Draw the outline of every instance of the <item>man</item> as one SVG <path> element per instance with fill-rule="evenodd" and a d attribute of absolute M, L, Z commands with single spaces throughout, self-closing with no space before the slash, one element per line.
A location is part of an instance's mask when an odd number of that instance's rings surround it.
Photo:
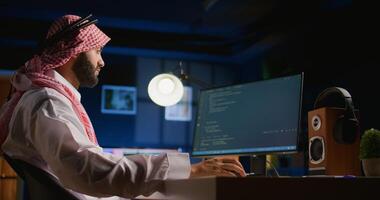
<path fill-rule="evenodd" d="M 143 194 L 147 195 L 157 190 L 156 185 L 157 180 L 174 179 L 211 175 L 232 176 L 245 176 L 243 168 L 236 158 L 228 157 L 214 158 L 194 165 L 190 165 L 188 154 L 164 154 L 156 156 L 146 156 L 140 155 L 124 157 L 119 157 L 104 153 L 98 145 L 92 125 L 80 101 L 79 87 L 94 87 L 98 81 L 97 77 L 105 64 L 101 55 L 101 50 L 110 39 L 88 19 L 83 19 L 73 15 L 65 15 L 53 23 L 49 29 L 44 47 L 15 74 L 11 81 L 14 88 L 11 98 L 2 108 L 0 112 L 0 140 L 3 152 L 13 158 L 18 158 L 34 165 L 55 176 L 61 185 L 81 195 L 81 198 L 116 196 L 125 197 L 132 197 Z"/>

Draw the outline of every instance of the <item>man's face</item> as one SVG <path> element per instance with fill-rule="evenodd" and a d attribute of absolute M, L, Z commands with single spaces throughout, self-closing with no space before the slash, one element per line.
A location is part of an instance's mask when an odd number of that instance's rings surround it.
<path fill-rule="evenodd" d="M 104 65 L 104 62 L 101 56 L 101 48 L 96 48 L 98 49 L 93 49 L 86 52 L 81 53 L 77 58 L 74 64 L 73 69 L 74 72 L 80 84 L 80 86 L 84 87 L 88 87 L 92 88 L 93 87 L 98 83 L 98 79 L 97 76 L 98 76 L 101 69 Z"/>

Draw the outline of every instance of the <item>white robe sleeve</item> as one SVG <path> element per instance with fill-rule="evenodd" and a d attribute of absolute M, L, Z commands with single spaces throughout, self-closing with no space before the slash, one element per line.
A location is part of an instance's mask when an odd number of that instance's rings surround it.
<path fill-rule="evenodd" d="M 188 178 L 190 174 L 190 162 L 187 154 L 181 153 L 172 153 L 147 156 L 139 155 L 123 157 L 104 153 L 100 147 L 90 142 L 78 118 L 76 117 L 66 99 L 54 98 L 43 100 L 39 107 L 34 110 L 30 123 L 32 128 L 29 140 L 36 150 L 46 162 L 48 166 L 64 186 L 78 192 L 94 196 L 102 197 L 114 195 L 129 198 L 141 195 L 148 195 L 159 189 L 158 185 L 161 180 L 168 179 L 181 179 Z"/>

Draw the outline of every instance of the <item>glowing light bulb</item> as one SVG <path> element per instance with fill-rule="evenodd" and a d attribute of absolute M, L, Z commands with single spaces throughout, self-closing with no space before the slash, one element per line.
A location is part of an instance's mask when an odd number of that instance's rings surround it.
<path fill-rule="evenodd" d="M 174 91 L 175 85 L 173 81 L 169 78 L 165 78 L 161 80 L 160 80 L 158 84 L 158 90 L 163 94 L 170 94 Z"/>
<path fill-rule="evenodd" d="M 170 106 L 175 104 L 179 102 L 181 99 L 183 95 L 184 91 L 183 85 L 179 79 L 179 78 L 171 74 L 163 73 L 165 74 L 160 74 L 156 76 L 149 82 L 148 87 L 148 94 L 150 98 L 151 98 L 153 102 L 161 106 Z"/>

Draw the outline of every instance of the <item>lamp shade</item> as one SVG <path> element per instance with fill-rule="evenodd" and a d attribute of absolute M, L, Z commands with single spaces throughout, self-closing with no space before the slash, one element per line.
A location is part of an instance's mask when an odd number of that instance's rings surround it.
<path fill-rule="evenodd" d="M 179 102 L 181 99 L 183 95 L 184 91 L 183 85 L 179 79 L 179 78 L 173 75 L 174 74 L 165 73 L 164 74 L 160 74 L 156 76 L 149 82 L 148 89 L 148 94 L 150 98 L 151 98 L 153 102 L 161 106 L 170 106 L 175 104 Z"/>

